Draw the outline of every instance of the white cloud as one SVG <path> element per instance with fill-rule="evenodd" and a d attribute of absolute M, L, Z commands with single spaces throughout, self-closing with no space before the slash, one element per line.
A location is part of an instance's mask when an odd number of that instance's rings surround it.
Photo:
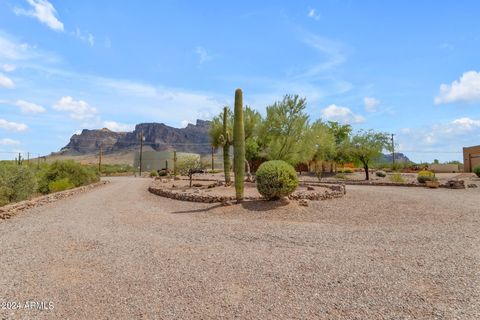
<path fill-rule="evenodd" d="M 336 121 L 342 123 L 346 123 L 350 124 L 361 123 L 365 121 L 365 118 L 352 112 L 349 108 L 335 105 L 336 104 L 332 104 L 325 108 L 321 110 L 322 117 L 328 120 L 332 121 Z"/>
<path fill-rule="evenodd" d="M 15 70 L 16 68 L 16 66 L 11 64 L 3 64 L 0 68 L 1 69 L 6 72 L 11 72 Z"/>
<path fill-rule="evenodd" d="M 35 114 L 38 113 L 42 113 L 46 111 L 45 108 L 39 105 L 29 102 L 22 100 L 17 100 L 16 103 L 16 105 L 20 108 L 21 112 L 27 114 L 27 113 L 31 113 Z"/>
<path fill-rule="evenodd" d="M 30 10 L 26 10 L 21 8 L 14 8 L 14 13 L 18 15 L 23 15 L 35 18 L 52 29 L 56 31 L 63 31 L 64 27 L 63 23 L 56 17 L 56 10 L 50 2 L 46 0 L 26 0 L 32 8 Z"/>
<path fill-rule="evenodd" d="M 72 33 L 73 35 L 82 41 L 87 43 L 92 47 L 94 46 L 95 42 L 95 37 L 90 32 L 86 31 L 82 31 L 77 27 L 75 31 L 75 32 Z"/>
<path fill-rule="evenodd" d="M 440 92 L 438 96 L 434 100 L 435 104 L 440 104 L 460 102 L 480 102 L 480 72 L 472 71 L 468 71 L 463 74 L 459 80 L 455 80 L 452 84 L 441 84 L 440 88 Z"/>
<path fill-rule="evenodd" d="M 480 119 L 474 119 L 463 117 L 444 123 L 438 123 L 425 128 L 405 128 L 400 130 L 397 135 L 397 139 L 400 143 L 401 147 L 398 151 L 411 154 L 418 161 L 436 158 L 451 159 L 456 159 L 461 160 L 462 156 L 462 147 L 478 144 L 480 137 Z"/>
<path fill-rule="evenodd" d="M 103 127 L 107 128 L 112 131 L 121 132 L 126 132 L 133 131 L 135 125 L 120 123 L 113 121 L 104 121 L 103 123 Z"/>
<path fill-rule="evenodd" d="M 342 64 L 346 61 L 346 49 L 344 45 L 336 41 L 307 32 L 303 38 L 303 42 L 317 51 L 322 55 L 324 61 L 315 65 L 311 66 L 308 70 L 301 75 L 301 77 L 314 77 L 319 75 L 326 71 L 338 66 Z"/>
<path fill-rule="evenodd" d="M 373 97 L 365 97 L 364 100 L 365 110 L 368 112 L 375 112 L 377 111 L 376 107 L 380 104 L 380 101 L 377 99 Z"/>
<path fill-rule="evenodd" d="M 17 145 L 21 143 L 19 141 L 7 138 L 2 138 L 4 139 L 0 139 L 0 145 Z"/>
<path fill-rule="evenodd" d="M 199 56 L 199 64 L 202 64 L 212 59 L 212 57 L 210 56 L 205 48 L 200 46 L 197 46 L 195 50 L 195 51 Z"/>
<path fill-rule="evenodd" d="M 26 131 L 28 128 L 28 126 L 27 125 L 22 123 L 10 122 L 6 120 L 2 119 L 0 119 L 0 128 L 10 131 L 18 131 L 18 132 L 22 131 Z"/>
<path fill-rule="evenodd" d="M 14 88 L 14 83 L 11 79 L 0 73 L 0 87 L 2 87 L 10 89 Z"/>
<path fill-rule="evenodd" d="M 82 120 L 94 117 L 97 112 L 95 108 L 90 106 L 86 101 L 80 100 L 76 101 L 70 96 L 65 96 L 60 99 L 52 108 L 58 111 L 65 111 L 70 113 L 70 117 L 77 120 Z"/>
<path fill-rule="evenodd" d="M 316 9 L 312 8 L 310 9 L 309 10 L 307 15 L 310 19 L 311 18 L 315 20 L 319 20 L 320 18 L 320 13 L 319 15 L 316 11 Z"/>

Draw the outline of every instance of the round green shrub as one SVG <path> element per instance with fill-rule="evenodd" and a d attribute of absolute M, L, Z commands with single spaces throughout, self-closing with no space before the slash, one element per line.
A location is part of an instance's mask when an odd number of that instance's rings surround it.
<path fill-rule="evenodd" d="M 480 177 L 480 165 L 478 166 L 477 166 L 473 168 L 473 172 L 478 176 L 476 177 Z"/>
<path fill-rule="evenodd" d="M 260 194 L 268 200 L 275 200 L 289 195 L 294 192 L 298 184 L 298 178 L 295 169 L 289 164 L 280 160 L 271 160 L 273 161 L 268 161 L 261 164 L 256 173 L 256 178 L 257 188 Z"/>
<path fill-rule="evenodd" d="M 150 172 L 150 177 L 158 177 L 159 175 L 159 173 L 155 170 L 154 170 Z"/>
<path fill-rule="evenodd" d="M 424 171 L 426 170 L 422 171 L 421 171 L 418 173 L 417 180 L 419 183 L 424 183 L 427 181 L 432 181 L 435 179 L 435 175 L 434 173 L 430 171 Z"/>
<path fill-rule="evenodd" d="M 376 171 L 375 174 L 377 177 L 386 177 L 386 173 L 383 171 Z"/>
<path fill-rule="evenodd" d="M 48 184 L 49 190 L 50 193 L 62 191 L 73 188 L 76 186 L 68 179 L 70 178 L 64 178 L 57 180 L 53 181 Z"/>
<path fill-rule="evenodd" d="M 75 187 L 86 185 L 100 180 L 100 177 L 96 167 L 82 165 L 70 160 L 65 161 L 56 161 L 42 169 L 38 174 L 38 178 L 39 184 L 38 188 L 39 192 L 46 194 L 50 192 L 49 186 L 50 182 L 67 178 Z"/>

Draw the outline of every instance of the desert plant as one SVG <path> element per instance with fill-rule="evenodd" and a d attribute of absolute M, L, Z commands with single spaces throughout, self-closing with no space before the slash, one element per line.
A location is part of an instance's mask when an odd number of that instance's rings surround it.
<path fill-rule="evenodd" d="M 234 146 L 234 163 L 235 185 L 237 203 L 243 200 L 244 190 L 245 162 L 245 134 L 243 116 L 243 95 L 241 89 L 237 89 L 235 92 L 234 113 L 234 126 L 233 130 Z"/>
<path fill-rule="evenodd" d="M 40 192 L 45 194 L 50 192 L 49 186 L 50 182 L 67 178 L 76 187 L 89 184 L 100 180 L 99 174 L 96 168 L 82 165 L 70 160 L 68 161 L 56 161 L 45 167 L 38 173 L 39 191 Z"/>
<path fill-rule="evenodd" d="M 31 196 L 35 193 L 37 184 L 33 170 L 26 166 L 20 166 L 5 165 L 0 167 L 0 205 L 4 205 L 9 203 L 28 199 Z"/>
<path fill-rule="evenodd" d="M 298 179 L 296 171 L 291 165 L 284 161 L 280 160 L 271 160 L 273 161 L 268 161 L 261 164 L 256 173 L 256 178 L 257 188 L 260 194 L 268 200 L 278 199 L 289 195 L 295 190 L 298 185 Z"/>
<path fill-rule="evenodd" d="M 478 176 L 476 177 L 480 177 L 480 165 L 478 166 L 477 166 L 473 168 L 473 172 Z"/>
<path fill-rule="evenodd" d="M 229 185 L 231 183 L 230 172 L 230 146 L 232 143 L 230 134 L 228 128 L 228 107 L 224 107 L 223 119 L 223 132 L 220 138 L 220 142 L 223 146 L 224 173 L 225 177 L 225 184 Z"/>
<path fill-rule="evenodd" d="M 386 173 L 383 171 L 376 171 L 375 174 L 377 177 L 386 177 Z"/>
<path fill-rule="evenodd" d="M 339 173 L 350 174 L 354 172 L 353 169 L 349 168 L 342 168 L 336 171 Z"/>
<path fill-rule="evenodd" d="M 435 178 L 435 174 L 433 172 L 424 170 L 425 171 L 421 171 L 418 173 L 417 180 L 420 183 L 424 183 L 427 181 L 431 181 Z"/>
<path fill-rule="evenodd" d="M 158 177 L 159 175 L 159 173 L 155 170 L 154 170 L 150 172 L 150 177 Z"/>
<path fill-rule="evenodd" d="M 393 174 L 389 177 L 389 178 L 391 182 L 398 183 L 405 183 L 405 181 L 401 174 L 397 173 Z"/>
<path fill-rule="evenodd" d="M 52 181 L 48 184 L 49 192 L 57 192 L 62 191 L 73 188 L 76 186 L 68 179 L 70 178 L 63 178 L 58 180 Z"/>
<path fill-rule="evenodd" d="M 340 179 L 346 179 L 346 174 L 344 173 L 337 173 L 335 176 L 335 178 Z"/>

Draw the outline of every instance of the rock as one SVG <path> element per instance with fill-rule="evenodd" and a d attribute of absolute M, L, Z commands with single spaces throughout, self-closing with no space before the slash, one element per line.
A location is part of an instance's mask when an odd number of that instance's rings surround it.
<path fill-rule="evenodd" d="M 200 190 L 198 189 L 196 189 L 192 192 L 195 193 L 200 193 Z"/>
<path fill-rule="evenodd" d="M 172 187 L 173 188 L 177 188 L 177 186 L 173 184 Z"/>
<path fill-rule="evenodd" d="M 453 189 L 465 189 L 465 185 L 464 180 L 450 180 L 442 187 Z"/>
<path fill-rule="evenodd" d="M 307 190 L 312 191 L 316 189 L 312 186 L 307 186 Z"/>
<path fill-rule="evenodd" d="M 470 188 L 476 188 L 479 187 L 475 184 L 468 184 L 467 187 Z"/>
<path fill-rule="evenodd" d="M 194 187 L 199 188 L 203 186 L 203 185 L 199 183 L 195 183 L 191 185 Z"/>
<path fill-rule="evenodd" d="M 233 205 L 232 202 L 228 201 L 223 201 L 221 202 L 222 206 L 232 206 Z"/>
<path fill-rule="evenodd" d="M 298 201 L 299 205 L 302 206 L 308 207 L 308 205 L 309 205 L 307 200 L 305 199 L 301 199 L 299 200 Z"/>
<path fill-rule="evenodd" d="M 181 178 L 177 176 L 174 176 L 174 180 L 181 180 Z"/>

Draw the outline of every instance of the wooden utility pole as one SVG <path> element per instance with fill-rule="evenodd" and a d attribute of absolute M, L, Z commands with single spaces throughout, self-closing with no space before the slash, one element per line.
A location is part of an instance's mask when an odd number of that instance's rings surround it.
<path fill-rule="evenodd" d="M 37 171 L 40 167 L 40 156 L 41 155 L 37 154 Z"/>
<path fill-rule="evenodd" d="M 213 174 L 214 168 L 214 148 L 212 145 L 211 152 L 211 160 L 212 172 Z"/>
<path fill-rule="evenodd" d="M 100 145 L 99 155 L 99 159 L 98 170 L 101 175 L 102 156 L 102 145 Z"/>
<path fill-rule="evenodd" d="M 140 178 L 142 174 L 142 161 L 143 145 L 143 139 L 144 141 L 143 130 L 140 135 L 140 146 L 139 163 L 139 174 Z"/>
<path fill-rule="evenodd" d="M 392 151 L 392 164 L 395 165 L 395 151 L 394 138 L 394 134 L 391 134 Z"/>
<path fill-rule="evenodd" d="M 27 152 L 27 165 L 29 165 L 30 156 L 30 152 Z"/>
<path fill-rule="evenodd" d="M 173 153 L 173 172 L 174 176 L 176 176 L 177 164 L 176 166 L 177 160 L 176 150 L 174 150 Z"/>

